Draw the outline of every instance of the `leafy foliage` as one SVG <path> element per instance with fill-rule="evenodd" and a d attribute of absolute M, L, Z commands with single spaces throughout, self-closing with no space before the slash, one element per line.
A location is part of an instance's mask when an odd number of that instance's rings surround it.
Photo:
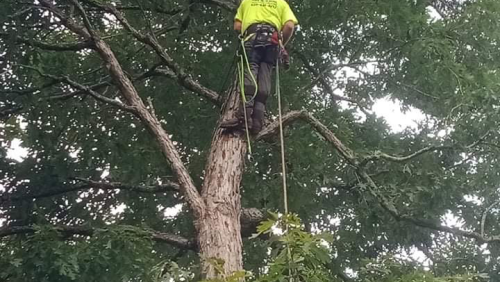
<path fill-rule="evenodd" d="M 387 198 L 402 215 L 446 225 L 454 217 L 462 229 L 489 237 L 500 233 L 498 200 L 500 175 L 498 73 L 500 2 L 496 0 L 455 1 L 451 0 L 291 0 L 302 27 L 289 48 L 294 59 L 292 70 L 281 75 L 284 111 L 305 109 L 324 123 L 358 157 L 386 154 L 404 157 L 429 146 L 447 146 L 401 162 L 380 159 L 367 162 L 365 168 L 377 185 L 377 193 Z M 178 191 L 143 193 L 131 190 L 90 187 L 76 178 L 109 183 L 120 183 L 133 187 L 154 187 L 175 179 L 149 134 L 133 116 L 44 76 L 33 69 L 55 76 L 66 76 L 86 86 L 102 85 L 94 90 L 113 100 L 120 96 L 99 56 L 90 49 L 55 51 L 44 45 L 63 47 L 83 42 L 43 9 L 28 1 L 3 1 L 0 11 L 0 206 L 0 225 L 12 227 L 37 227 L 35 234 L 13 234 L 0 238 L 0 280 L 13 281 L 149 281 L 159 277 L 189 281 L 199 262 L 196 253 L 149 240 L 138 227 L 195 238 L 192 216 Z M 290 209 L 300 216 L 303 226 L 293 219 L 289 232 L 270 241 L 274 251 L 269 255 L 269 244 L 261 240 L 245 240 L 244 267 L 264 282 L 288 276 L 287 245 L 292 253 L 291 274 L 302 278 L 363 281 L 494 281 L 500 280 L 499 244 L 489 244 L 399 221 L 384 210 L 357 175 L 357 170 L 307 124 L 298 122 L 285 129 Z M 133 26 L 143 33 L 154 31 L 162 47 L 200 84 L 222 93 L 231 80 L 231 64 L 237 43 L 231 27 L 234 13 L 213 3 L 232 1 L 103 0 L 99 3 L 115 3 Z M 201 186 L 213 131 L 220 113 L 216 106 L 179 85 L 178 79 L 157 75 L 133 81 L 143 100 L 150 99 L 164 127 L 172 136 L 197 186 Z M 279 211 L 282 201 L 279 149 L 277 139 L 255 143 L 253 158 L 248 161 L 242 187 L 242 206 Z M 117 22 L 85 1 L 81 1 L 91 24 L 111 47 L 126 73 L 133 79 L 149 72 L 159 61 L 155 53 L 131 37 Z M 388 121 L 370 109 L 383 99 L 390 100 L 404 111 L 419 109 L 423 117 L 416 126 L 395 132 Z M 89 236 L 65 234 L 49 226 L 89 226 L 101 231 Z M 79 25 L 84 21 L 69 1 L 53 1 L 67 15 L 72 15 Z M 12 159 L 9 147 L 17 140 L 28 152 L 22 163 Z M 276 118 L 277 102 L 274 96 L 268 103 L 269 119 Z M 325 249 L 316 232 L 331 234 Z M 409 263 L 410 255 L 418 252 L 420 261 Z M 260 230 L 267 232 L 276 222 L 270 221 Z M 165 262 L 176 263 L 165 273 Z"/>

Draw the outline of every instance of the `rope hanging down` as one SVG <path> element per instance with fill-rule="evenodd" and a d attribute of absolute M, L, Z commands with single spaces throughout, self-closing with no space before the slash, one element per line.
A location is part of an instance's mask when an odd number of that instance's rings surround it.
<path fill-rule="evenodd" d="M 239 54 L 240 62 L 238 65 L 238 75 L 240 87 L 240 90 L 245 122 L 245 128 L 249 154 L 252 154 L 251 142 L 249 133 L 246 104 L 254 100 L 258 92 L 258 84 L 254 75 L 251 70 L 247 54 L 244 46 L 245 42 L 249 37 L 246 38 L 240 37 L 241 47 L 243 54 Z M 282 41 L 279 39 L 278 54 L 276 62 L 276 84 L 275 89 L 278 101 L 278 114 L 279 122 L 280 144 L 281 152 L 282 174 L 284 204 L 285 234 L 288 233 L 288 223 L 287 223 L 289 211 L 288 206 L 287 179 L 286 170 L 285 149 L 283 127 L 280 84 L 280 70 L 279 66 L 281 54 L 284 47 Z M 255 91 L 251 99 L 247 102 L 244 88 L 244 78 L 245 64 L 247 65 L 247 69 L 255 86 Z M 291 265 L 291 252 L 290 247 L 287 243 L 287 252 L 289 267 L 289 277 L 291 282 L 293 281 L 290 265 Z"/>
<path fill-rule="evenodd" d="M 281 153 L 282 175 L 283 193 L 285 226 L 285 234 L 289 233 L 288 232 L 288 213 L 289 215 L 288 204 L 287 181 L 286 168 L 285 149 L 283 128 L 282 111 L 281 99 L 280 80 L 280 70 L 279 65 L 280 61 L 281 53 L 284 47 L 282 42 L 280 39 L 279 44 L 279 49 L 278 56 L 276 64 L 276 93 L 278 101 L 278 111 L 279 125 L 280 143 Z M 288 271 L 290 282 L 293 282 L 291 267 L 292 256 L 290 246 L 291 245 L 287 244 L 287 256 L 289 271 Z"/>
<path fill-rule="evenodd" d="M 246 51 L 245 46 L 245 42 L 253 35 L 251 35 L 246 38 L 240 36 L 241 48 L 243 54 L 239 54 L 240 60 L 240 64 L 238 64 L 239 80 L 240 90 L 243 110 L 245 123 L 245 129 L 248 147 L 249 154 L 252 155 L 252 150 L 248 124 L 248 119 L 246 107 L 246 104 L 254 100 L 258 92 L 258 84 L 256 78 L 251 70 L 249 60 Z M 255 90 L 252 97 L 248 102 L 246 99 L 244 87 L 244 76 L 245 64 L 255 86 Z"/>
<path fill-rule="evenodd" d="M 249 60 L 245 48 L 245 42 L 253 35 L 251 35 L 246 38 L 240 37 L 242 54 L 239 54 L 240 62 L 238 65 L 238 74 L 240 87 L 241 99 L 242 99 L 247 139 L 249 153 L 252 154 L 248 124 L 247 118 L 246 103 L 253 101 L 258 93 L 258 83 L 250 67 Z M 284 212 L 286 218 L 289 212 L 288 208 L 288 204 L 286 168 L 285 149 L 283 128 L 281 100 L 280 81 L 280 70 L 279 66 L 281 53 L 284 47 L 282 41 L 279 39 L 279 47 L 278 56 L 276 62 L 276 85 L 275 90 L 277 95 L 280 139 L 281 155 L 283 185 L 284 205 Z M 252 97 L 249 101 L 246 100 L 244 82 L 244 78 L 245 64 L 255 87 L 255 91 Z"/>

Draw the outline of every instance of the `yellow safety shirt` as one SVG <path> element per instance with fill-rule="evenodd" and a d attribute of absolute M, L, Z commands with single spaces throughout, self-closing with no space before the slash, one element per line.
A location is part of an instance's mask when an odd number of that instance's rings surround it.
<path fill-rule="evenodd" d="M 291 21 L 295 24 L 298 24 L 298 21 L 288 4 L 285 0 L 243 0 L 238 8 L 235 20 L 242 22 L 242 26 L 241 33 L 243 34 L 250 25 L 257 23 L 266 23 L 275 27 L 280 31 L 286 22 Z"/>

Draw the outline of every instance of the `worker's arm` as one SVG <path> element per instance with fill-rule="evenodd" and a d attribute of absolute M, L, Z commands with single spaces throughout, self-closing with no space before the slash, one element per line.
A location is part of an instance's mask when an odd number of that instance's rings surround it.
<path fill-rule="evenodd" d="M 293 21 L 287 21 L 283 27 L 282 32 L 283 40 L 283 44 L 286 45 L 289 41 L 291 38 L 293 34 L 295 25 Z"/>
<path fill-rule="evenodd" d="M 239 34 L 241 33 L 242 23 L 241 21 L 237 20 L 235 20 L 234 23 L 233 27 L 235 32 L 237 32 Z"/>

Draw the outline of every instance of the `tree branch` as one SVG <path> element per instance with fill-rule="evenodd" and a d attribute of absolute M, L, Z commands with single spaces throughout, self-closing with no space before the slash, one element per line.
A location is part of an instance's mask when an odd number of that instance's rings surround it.
<path fill-rule="evenodd" d="M 159 65 L 159 63 L 148 70 L 137 76 L 132 79 L 133 82 L 137 82 L 154 76 L 167 76 L 168 72 L 166 69 L 165 72 L 156 69 Z M 51 100 L 62 100 L 66 99 L 85 93 L 83 90 L 78 90 L 73 92 L 65 94 L 61 93 L 45 98 Z M 90 89 L 94 91 L 108 86 L 113 85 L 113 80 L 108 80 L 110 81 L 101 82 L 93 85 L 87 86 Z"/>
<path fill-rule="evenodd" d="M 182 249 L 197 251 L 198 247 L 196 242 L 194 239 L 190 239 L 177 235 L 146 229 L 142 229 L 140 232 L 144 232 L 150 235 L 152 240 L 162 243 L 166 243 Z M 254 208 L 250 208 L 248 209 L 242 209 L 240 217 L 241 217 L 242 227 L 241 231 L 243 237 L 248 237 L 256 232 L 256 228 L 261 221 L 265 220 L 266 217 L 262 211 Z M 85 225 L 83 226 L 53 226 L 57 231 L 64 235 L 75 235 L 92 236 L 97 232 L 102 232 L 110 229 L 104 228 L 93 228 Z M 36 232 L 38 228 L 31 226 L 6 226 L 0 228 L 0 238 L 20 234 L 31 234 Z"/>
<path fill-rule="evenodd" d="M 4 108 L 0 109 L 0 120 L 6 119 L 10 117 L 10 116 L 19 112 L 22 111 L 23 107 L 19 106 L 15 106 L 15 107 Z"/>
<path fill-rule="evenodd" d="M 130 25 L 125 16 L 112 5 L 103 5 L 90 0 L 83 0 L 109 13 L 113 14 L 123 27 L 132 34 L 132 36 L 141 42 L 151 47 L 157 54 L 165 65 L 167 66 L 175 73 L 177 81 L 180 85 L 219 106 L 222 104 L 222 99 L 219 94 L 203 86 L 196 81 L 180 67 L 158 42 L 154 37 L 149 34 L 145 34 L 140 32 Z"/>
<path fill-rule="evenodd" d="M 180 187 L 178 183 L 167 181 L 163 184 L 159 185 L 147 186 L 138 186 L 125 184 L 118 182 L 101 182 L 80 178 L 73 178 L 76 180 L 85 183 L 93 188 L 97 188 L 105 190 L 113 190 L 115 189 L 126 190 L 143 193 L 152 193 L 175 192 L 180 192 Z"/>
<path fill-rule="evenodd" d="M 14 39 L 16 43 L 20 43 L 39 48 L 44 50 L 51 51 L 80 51 L 86 49 L 92 49 L 93 47 L 92 42 L 88 41 L 84 41 L 75 43 L 63 43 L 55 45 L 56 44 L 50 44 L 32 39 L 23 38 L 18 36 L 17 35 Z M 10 39 L 10 35 L 5 32 L 0 32 L 0 38 Z"/>
<path fill-rule="evenodd" d="M 294 111 L 283 116 L 287 118 L 287 124 L 297 120 L 302 120 L 307 122 L 332 145 L 345 160 L 356 169 L 356 173 L 362 182 L 366 185 L 360 189 L 365 189 L 377 200 L 381 207 L 397 220 L 401 221 L 405 221 L 414 225 L 438 231 L 445 232 L 477 240 L 478 243 L 485 243 L 500 242 L 500 236 L 494 236 L 488 237 L 476 232 L 465 231 L 458 228 L 443 226 L 429 221 L 418 219 L 405 215 L 400 214 L 391 201 L 378 192 L 379 188 L 351 150 L 338 139 L 332 131 L 331 131 L 311 114 L 304 111 Z M 263 130 L 256 138 L 262 139 L 273 134 L 277 129 L 279 122 L 274 122 Z M 478 140 L 465 148 L 472 148 L 481 142 L 489 133 L 489 131 Z M 421 151 L 411 155 L 421 154 L 431 150 Z"/>
<path fill-rule="evenodd" d="M 362 106 L 360 102 L 350 98 L 341 96 L 334 93 L 334 90 L 324 77 L 325 74 L 335 69 L 347 66 L 355 65 L 358 63 L 346 64 L 339 64 L 333 65 L 320 73 L 314 68 L 304 54 L 296 50 L 293 50 L 293 53 L 296 54 L 303 63 L 304 67 L 311 73 L 314 78 L 313 79 L 309 86 L 302 87 L 302 91 L 309 87 L 315 85 L 319 81 L 322 87 L 334 100 L 341 101 L 345 101 L 356 105 L 365 115 L 369 115 L 369 112 Z"/>
<path fill-rule="evenodd" d="M 86 93 L 90 95 L 97 100 L 114 106 L 124 111 L 132 113 L 137 115 L 137 109 L 133 107 L 127 105 L 119 101 L 104 96 L 94 91 L 91 87 L 83 85 L 74 81 L 68 77 L 62 77 L 56 76 L 49 74 L 44 73 L 39 69 L 32 67 L 33 66 L 19 65 L 25 68 L 31 69 L 39 73 L 41 77 L 49 78 L 54 81 L 58 82 L 62 82 L 67 84 L 79 90 L 84 93 Z"/>
<path fill-rule="evenodd" d="M 485 226 L 486 218 L 488 214 L 496 205 L 500 204 L 500 199 L 489 206 L 483 213 L 481 223 L 481 236 L 485 237 Z"/>
<path fill-rule="evenodd" d="M 177 178 L 181 190 L 194 214 L 195 218 L 202 218 L 205 211 L 205 204 L 194 184 L 193 180 L 190 175 L 181 158 L 179 152 L 168 134 L 163 128 L 158 118 L 149 111 L 140 97 L 130 78 L 124 72 L 118 60 L 108 44 L 95 34 L 92 35 L 83 28 L 77 25 L 69 18 L 64 17 L 62 13 L 47 0 L 39 0 L 41 4 L 45 6 L 56 15 L 67 28 L 87 39 L 91 37 L 95 44 L 96 50 L 105 64 L 115 84 L 126 102 L 128 108 L 133 109 L 134 114 L 140 119 L 143 124 L 151 133 L 156 140 L 162 152 Z M 109 9 L 118 15 L 121 15 L 116 8 Z M 84 1 L 93 3 L 95 2 L 86 0 Z M 95 4 L 99 7 L 101 5 Z M 90 90 L 85 88 L 83 90 Z"/>
<path fill-rule="evenodd" d="M 382 152 L 376 152 L 369 156 L 364 158 L 360 163 L 361 167 L 370 161 L 374 161 L 383 159 L 394 162 L 405 162 L 413 159 L 419 156 L 428 152 L 447 150 L 463 147 L 459 145 L 450 145 L 446 146 L 429 146 L 407 156 L 392 156 Z M 481 137 L 476 141 L 471 144 L 464 147 L 466 149 L 470 149 L 477 146 L 479 144 L 485 139 L 490 132 L 489 131 Z"/>
<path fill-rule="evenodd" d="M 131 185 L 118 182 L 101 182 L 80 178 L 75 178 L 73 179 L 84 184 L 82 184 L 55 190 L 44 191 L 36 194 L 14 195 L 10 195 L 6 192 L 0 195 L 0 206 L 5 203 L 16 201 L 35 199 L 45 198 L 73 192 L 96 188 L 94 189 L 111 190 L 125 190 L 140 193 L 155 193 L 176 192 L 180 192 L 179 184 L 169 181 L 160 185 Z"/>
<path fill-rule="evenodd" d="M 84 9 L 78 0 L 70 0 L 74 5 L 77 9 L 78 11 L 81 15 L 83 19 L 83 22 L 85 27 L 92 38 L 95 38 L 96 34 L 92 25 Z"/>
<path fill-rule="evenodd" d="M 356 160 L 353 153 L 350 149 L 343 145 L 341 141 L 324 125 L 311 114 L 305 111 L 293 111 L 286 114 L 282 116 L 283 125 L 287 125 L 297 120 L 302 120 L 308 123 L 320 134 L 330 143 L 332 143 L 340 154 L 352 165 L 357 165 Z M 279 119 L 269 125 L 256 136 L 256 139 L 259 140 L 267 138 L 277 133 L 279 128 Z"/>
<path fill-rule="evenodd" d="M 277 134 L 279 129 L 279 120 L 276 120 L 264 128 L 255 138 L 257 140 L 261 140 L 266 139 Z M 282 116 L 283 125 L 285 126 L 288 125 L 301 118 L 304 113 L 303 111 L 291 111 Z"/>
<path fill-rule="evenodd" d="M 25 95 L 34 93 L 40 91 L 44 89 L 49 88 L 61 82 L 59 81 L 55 80 L 57 81 L 51 81 L 42 85 L 43 86 L 38 87 L 34 87 L 22 90 L 18 90 L 2 89 L 0 90 L 0 94 L 8 94 L 13 93 L 11 94 Z"/>
<path fill-rule="evenodd" d="M 61 23 L 74 33 L 79 35 L 86 39 L 87 40 L 92 38 L 92 35 L 86 30 L 82 27 L 76 24 L 73 19 L 69 17 L 64 15 L 64 13 L 59 10 L 52 2 L 53 1 L 43 0 L 39 0 L 40 4 L 45 8 L 55 15 L 57 17 L 60 19 Z"/>
<path fill-rule="evenodd" d="M 197 245 L 194 240 L 190 240 L 178 235 L 170 234 L 156 231 L 152 230 L 142 229 L 141 233 L 143 232 L 149 235 L 151 239 L 157 242 L 170 244 L 171 245 L 183 249 L 187 249 L 195 251 L 197 250 Z M 92 236 L 98 232 L 104 232 L 110 229 L 106 228 L 94 228 L 87 226 L 53 226 L 53 228 L 63 235 L 70 236 L 75 235 Z M 14 235 L 25 234 L 31 234 L 37 232 L 38 228 L 31 226 L 8 226 L 0 228 L 0 237 L 5 237 Z"/>

